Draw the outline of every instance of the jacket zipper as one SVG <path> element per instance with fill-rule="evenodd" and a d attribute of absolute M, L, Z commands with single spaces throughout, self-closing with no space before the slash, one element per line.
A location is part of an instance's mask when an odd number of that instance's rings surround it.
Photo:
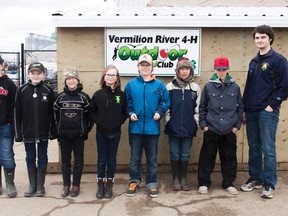
<path fill-rule="evenodd" d="M 145 134 L 145 129 L 146 131 L 145 127 L 146 117 L 146 108 L 145 110 L 146 104 L 146 96 L 145 98 L 146 92 L 146 82 L 144 82 L 144 90 L 143 95 L 144 93 L 143 97 L 144 95 L 144 105 L 143 109 L 144 111 L 143 126 L 143 134 Z"/>
<path fill-rule="evenodd" d="M 37 89 L 38 88 L 34 87 L 34 92 L 33 96 L 34 100 L 34 116 L 35 126 L 34 130 L 35 128 L 35 133 L 36 143 L 39 143 L 40 142 L 39 135 L 39 128 L 38 113 L 38 100 Z M 34 96 L 35 94 L 35 98 Z"/>

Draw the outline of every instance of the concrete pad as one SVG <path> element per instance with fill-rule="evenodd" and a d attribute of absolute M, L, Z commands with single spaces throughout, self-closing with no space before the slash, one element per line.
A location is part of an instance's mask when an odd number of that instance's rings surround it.
<path fill-rule="evenodd" d="M 95 195 L 97 190 L 96 173 L 83 174 L 81 185 L 80 195 L 74 198 L 69 196 L 66 198 L 61 198 L 62 182 L 62 174 L 47 174 L 45 186 L 46 190 L 46 196 L 41 198 L 37 197 L 25 198 L 24 193 L 28 187 L 28 180 L 26 168 L 24 144 L 15 143 L 15 156 L 17 165 L 15 183 L 17 188 L 18 194 L 16 198 L 7 198 L 4 180 L 2 178 L 3 186 L 3 193 L 0 197 L 0 215 L 11 216 L 56 216 L 60 215 L 79 216 L 94 215 L 105 216 L 109 216 L 113 215 L 118 216 L 175 216 L 183 215 L 212 216 L 260 216 L 267 215 L 287 216 L 288 208 L 288 198 L 287 194 L 288 188 L 288 171 L 278 171 L 278 182 L 273 199 L 264 199 L 260 197 L 261 189 L 248 192 L 239 191 L 237 196 L 229 194 L 221 188 L 222 177 L 220 172 L 214 172 L 211 177 L 213 183 L 209 190 L 207 195 L 202 195 L 197 193 L 197 173 L 193 172 L 188 174 L 188 179 L 191 186 L 191 191 L 180 191 L 176 192 L 171 189 L 171 184 L 172 178 L 170 173 L 159 173 L 158 176 L 160 188 L 160 196 L 157 198 L 150 198 L 145 188 L 145 183 L 144 181 L 140 189 L 134 197 L 127 197 L 125 194 L 127 187 L 128 178 L 128 173 L 117 173 L 115 177 L 115 181 L 113 189 L 114 194 L 111 199 L 97 199 Z M 238 172 L 235 185 L 238 189 L 248 178 L 248 172 Z M 54 154 L 50 158 L 56 161 L 58 156 L 57 155 L 58 147 L 53 145 L 48 154 Z M 145 179 L 145 173 L 142 178 Z"/>

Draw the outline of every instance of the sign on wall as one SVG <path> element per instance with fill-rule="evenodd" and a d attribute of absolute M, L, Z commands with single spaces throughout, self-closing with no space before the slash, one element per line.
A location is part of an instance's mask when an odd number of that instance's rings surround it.
<path fill-rule="evenodd" d="M 106 46 L 106 65 L 113 64 L 118 68 L 121 75 L 127 76 L 138 75 L 137 65 L 137 61 L 140 55 L 146 53 L 150 54 L 154 61 L 154 69 L 153 74 L 163 76 L 175 76 L 175 69 L 178 59 L 182 57 L 188 57 L 191 61 L 194 68 L 194 74 L 198 76 L 200 75 L 200 29 L 196 28 L 192 29 L 149 29 L 151 28 L 129 29 L 107 28 L 105 40 Z"/>

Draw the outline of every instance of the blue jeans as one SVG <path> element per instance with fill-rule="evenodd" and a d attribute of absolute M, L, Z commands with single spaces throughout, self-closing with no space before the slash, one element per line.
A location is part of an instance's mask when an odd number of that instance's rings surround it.
<path fill-rule="evenodd" d="M 264 110 L 256 112 L 246 112 L 246 125 L 247 134 L 249 149 L 249 174 L 252 179 L 261 183 L 265 185 L 275 187 L 277 180 L 277 171 L 276 148 L 276 133 L 279 120 L 279 113 L 275 112 L 268 112 Z M 264 162 L 264 167 L 262 161 L 262 155 Z"/>
<path fill-rule="evenodd" d="M 142 176 L 141 162 L 143 153 L 143 149 L 145 150 L 146 162 L 147 169 L 146 180 L 146 187 L 148 190 L 152 188 L 157 188 L 157 175 L 158 165 L 157 161 L 158 147 L 159 135 L 153 135 L 133 134 L 129 134 L 129 141 L 131 149 L 130 164 L 130 168 L 129 172 L 130 178 L 129 182 L 136 182 L 140 188 L 141 184 Z"/>
<path fill-rule="evenodd" d="M 5 169 L 10 170 L 16 169 L 15 168 L 16 166 L 14 156 L 13 145 L 14 141 L 14 137 L 12 125 L 7 123 L 8 124 L 4 124 L 0 125 L 0 165 L 2 165 Z"/>
<path fill-rule="evenodd" d="M 110 178 L 114 178 L 114 177 L 116 170 L 116 158 L 121 134 L 118 135 L 112 138 L 107 137 L 102 133 L 98 131 L 97 130 L 96 135 L 97 149 L 98 153 L 97 168 L 98 178 L 103 178 L 105 177 Z M 106 164 L 107 166 L 107 177 L 106 174 Z"/>
<path fill-rule="evenodd" d="M 181 160 L 182 161 L 188 161 L 190 157 L 191 149 L 193 138 L 191 137 L 185 137 L 169 136 L 170 154 L 170 160 L 175 161 Z"/>
<path fill-rule="evenodd" d="M 47 169 L 48 161 L 47 150 L 48 144 L 48 140 L 46 141 L 41 141 L 38 143 L 24 142 L 26 154 L 26 164 L 28 169 L 35 169 L 37 168 L 36 163 L 36 144 L 37 146 L 38 166 L 38 168 L 42 170 L 46 170 Z"/>

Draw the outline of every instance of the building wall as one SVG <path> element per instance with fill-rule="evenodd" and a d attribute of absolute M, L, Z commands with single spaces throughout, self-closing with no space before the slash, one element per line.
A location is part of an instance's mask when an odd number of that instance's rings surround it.
<path fill-rule="evenodd" d="M 102 72 L 104 68 L 105 53 L 104 36 L 104 28 L 57 28 L 58 82 L 58 89 L 63 89 L 63 69 L 68 66 L 75 66 L 79 69 L 81 81 L 84 86 L 84 90 L 92 97 L 93 93 L 100 88 L 99 83 Z M 202 28 L 201 55 L 201 76 L 195 78 L 195 82 L 199 84 L 202 90 L 204 85 L 213 73 L 213 61 L 216 56 L 223 55 L 229 57 L 230 61 L 230 72 L 240 86 L 243 94 L 243 90 L 246 77 L 246 73 L 249 61 L 254 57 L 257 51 L 251 33 L 253 28 Z M 288 136 L 288 132 L 286 128 L 288 117 L 287 106 L 287 102 L 284 102 L 281 111 L 277 136 L 277 157 L 279 169 L 287 169 Z M 126 172 L 129 164 L 130 150 L 128 139 L 128 119 L 122 128 L 122 136 L 117 157 L 118 171 L 125 170 Z M 85 146 L 85 171 L 91 172 L 96 171 L 97 154 L 95 136 L 95 126 L 90 134 Z M 240 170 L 246 170 L 248 159 L 248 147 L 245 130 L 245 125 L 237 134 L 238 139 L 237 150 L 238 161 Z M 169 152 L 168 137 L 162 133 L 160 137 L 159 148 L 159 171 L 167 171 L 170 163 Z M 288 29 L 274 29 L 276 37 L 272 48 L 281 53 L 287 58 L 288 56 L 288 37 L 284 36 L 288 34 Z M 196 170 L 199 153 L 202 143 L 202 132 L 199 128 L 197 135 L 194 139 L 190 161 L 191 165 L 189 170 Z M 122 89 L 131 77 L 121 77 Z M 158 77 L 166 84 L 173 78 L 171 77 Z M 219 170 L 219 164 L 215 167 Z M 217 163 L 219 163 L 219 158 L 217 158 Z M 145 162 L 145 157 L 142 161 Z M 135 64 L 135 70 L 137 69 Z"/>

